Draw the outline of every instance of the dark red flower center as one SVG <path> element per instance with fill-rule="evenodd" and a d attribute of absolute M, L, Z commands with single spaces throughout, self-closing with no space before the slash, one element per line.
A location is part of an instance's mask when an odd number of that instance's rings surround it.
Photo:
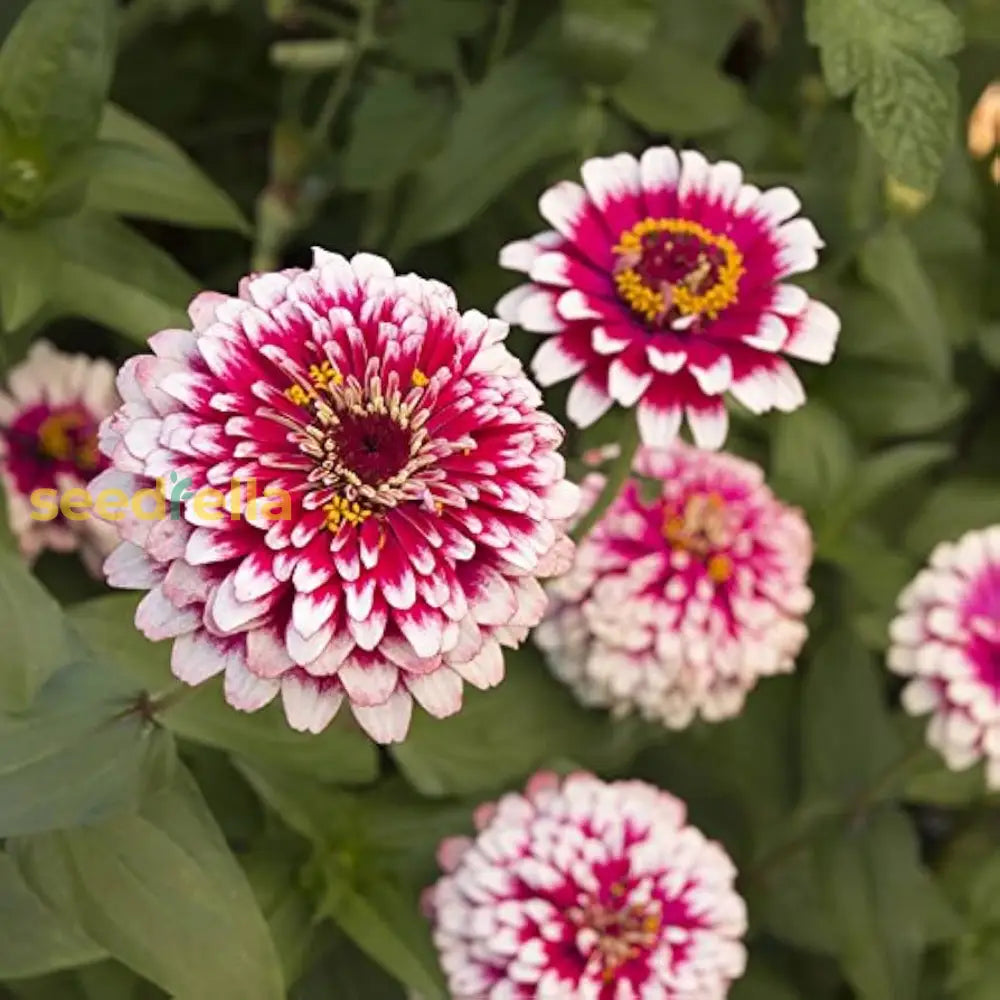
<path fill-rule="evenodd" d="M 2 432 L 8 445 L 8 466 L 18 490 L 26 494 L 35 489 L 55 487 L 58 473 L 74 473 L 85 479 L 92 477 L 104 465 L 97 446 L 97 422 L 83 406 L 76 404 L 53 407 L 46 404 L 38 404 L 25 410 Z"/>
<path fill-rule="evenodd" d="M 614 251 L 617 257 L 614 278 L 619 295 L 628 306 L 649 322 L 660 325 L 683 316 L 706 316 L 714 319 L 720 311 L 736 301 L 739 281 L 744 269 L 742 255 L 729 237 L 714 233 L 697 223 L 683 219 L 645 219 L 621 234 Z"/>
<path fill-rule="evenodd" d="M 387 414 L 357 414 L 346 412 L 339 415 L 339 422 L 331 431 L 336 453 L 341 465 L 364 483 L 375 486 L 390 479 L 403 470 L 410 458 L 411 432 L 402 426 Z"/>

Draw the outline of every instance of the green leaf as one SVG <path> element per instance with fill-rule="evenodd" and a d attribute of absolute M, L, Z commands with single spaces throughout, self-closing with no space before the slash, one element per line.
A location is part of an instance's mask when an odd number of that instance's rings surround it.
<path fill-rule="evenodd" d="M 865 241 L 858 255 L 858 266 L 861 274 L 872 287 L 882 292 L 896 307 L 907 322 L 910 334 L 908 353 L 919 357 L 921 368 L 947 381 L 951 374 L 951 356 L 948 335 L 931 282 L 911 242 L 897 225 L 889 225 Z"/>
<path fill-rule="evenodd" d="M 187 772 L 178 771 L 171 786 L 146 800 L 139 814 L 122 817 L 99 825 L 13 842 L 12 851 L 29 883 L 53 905 L 62 909 L 110 954 L 174 996 L 197 1000 L 213 1000 L 230 995 L 245 1000 L 285 1000 L 279 961 L 265 921 L 245 877 Z"/>
<path fill-rule="evenodd" d="M 91 141 L 96 131 L 113 69 L 116 5 L 110 0 L 33 0 L 9 33 L 0 52 L 0 110 L 20 136 L 38 137 L 47 157 L 58 156 L 71 147 Z"/>
<path fill-rule="evenodd" d="M 5 853 L 0 853 L 0 937 L 4 941 L 0 953 L 0 979 L 15 979 L 35 976 L 101 959 L 105 953 L 76 926 L 54 911 L 26 883 L 11 858 Z"/>
<path fill-rule="evenodd" d="M 892 437 L 925 434 L 939 429 L 958 418 L 968 405 L 968 395 L 963 389 L 907 368 L 905 355 L 899 363 L 887 364 L 865 362 L 852 358 L 843 358 L 822 377 L 822 396 L 858 435 L 868 440 L 883 440 Z"/>
<path fill-rule="evenodd" d="M 844 971 L 861 1000 L 896 1000 L 917 995 L 921 956 L 928 942 L 953 934 L 957 928 L 955 916 L 920 863 L 917 835 L 904 813 L 894 809 L 882 809 L 870 816 L 865 823 L 846 832 L 834 831 L 817 844 L 818 870 L 839 943 L 839 949 Z"/>
<path fill-rule="evenodd" d="M 562 0 L 562 32 L 569 60 L 574 70 L 585 79 L 602 84 L 609 84 L 622 78 L 633 62 L 647 48 L 656 20 L 656 10 L 652 0 L 623 0 L 611 6 L 603 0 Z"/>
<path fill-rule="evenodd" d="M 953 141 L 957 115 L 957 72 L 944 58 L 962 46 L 961 22 L 938 0 L 808 0 L 806 12 L 808 39 L 820 47 L 824 76 L 835 95 L 844 96 L 856 90 L 854 115 L 869 134 L 894 180 L 924 193 L 933 190 L 943 168 L 944 158 Z"/>
<path fill-rule="evenodd" d="M 105 111 L 97 144 L 89 155 L 86 203 L 94 211 L 161 220 L 177 224 L 206 228 L 228 229 L 247 235 L 252 229 L 235 203 L 178 147 L 165 136 L 119 109 L 110 106 Z"/>
<path fill-rule="evenodd" d="M 400 6 L 395 10 L 392 29 L 385 41 L 388 53 L 401 63 L 421 73 L 451 73 L 459 64 L 459 39 L 471 37 L 481 30 L 490 13 L 490 6 L 478 0 L 421 0 Z"/>
<path fill-rule="evenodd" d="M 16 330 L 31 320 L 46 302 L 51 293 L 56 260 L 54 249 L 44 233 L 36 229 L 7 227 L 0 225 L 0 327 L 4 333 Z"/>
<path fill-rule="evenodd" d="M 278 704 L 250 714 L 235 711 L 224 701 L 218 684 L 209 682 L 157 713 L 157 721 L 181 737 L 238 754 L 251 761 L 263 761 L 311 774 L 315 779 L 349 784 L 369 782 L 377 776 L 378 764 L 376 747 L 346 718 L 338 719 L 320 735 L 304 734 L 290 729 Z M 75 627 L 92 647 L 134 677 L 137 684 L 155 692 L 174 686 L 169 666 L 170 643 L 150 643 L 133 627 L 136 599 L 130 595 L 113 595 L 75 605 L 68 613 Z"/>
<path fill-rule="evenodd" d="M 635 63 L 628 75 L 611 89 L 610 97 L 618 109 L 647 130 L 687 136 L 697 136 L 723 129 L 735 122 L 744 107 L 745 100 L 741 87 L 723 74 L 709 58 L 668 39 L 656 40 Z"/>
<path fill-rule="evenodd" d="M 325 997 L 335 997 L 339 1000 L 407 1000 L 418 1000 L 416 995 L 406 991 L 377 964 L 353 944 L 348 937 L 328 924 L 322 926 L 323 939 L 327 946 L 319 961 L 314 964 L 296 985 L 289 1000 L 314 1000 Z"/>
<path fill-rule="evenodd" d="M 859 465 L 847 490 L 847 509 L 851 515 L 859 513 L 889 496 L 892 492 L 911 479 L 922 475 L 952 456 L 954 450 L 950 444 L 939 442 L 916 442 L 885 449 L 867 458 Z"/>
<path fill-rule="evenodd" d="M 197 290 L 197 284 L 171 257 L 136 232 L 114 219 L 94 213 L 85 213 L 53 224 L 51 229 L 60 257 L 54 303 L 62 313 L 82 316 L 144 343 L 149 335 L 161 329 L 188 325 L 184 308 Z"/>
<path fill-rule="evenodd" d="M 173 763 L 173 743 L 170 735 L 146 723 L 137 707 L 138 692 L 95 661 L 82 660 L 58 672 L 42 689 L 29 711 L 21 714 L 0 714 L 0 838 L 93 823 L 133 808 L 148 790 L 162 782 Z"/>
<path fill-rule="evenodd" d="M 531 167 L 559 153 L 575 148 L 575 123 L 581 107 L 577 93 L 544 62 L 528 54 L 504 62 L 465 95 L 443 149 L 422 170 L 402 216 L 396 236 L 396 252 L 458 230 L 494 201 L 511 183 Z"/>
<path fill-rule="evenodd" d="M 831 798 L 851 808 L 874 786 L 878 785 L 902 754 L 902 744 L 890 721 L 883 699 L 879 674 L 870 654 L 847 629 L 840 627 L 825 638 L 815 651 L 805 678 L 802 699 L 802 758 L 804 797 L 811 801 Z"/>
<path fill-rule="evenodd" d="M 437 92 L 418 89 L 409 78 L 398 74 L 388 74 L 377 79 L 364 91 L 352 117 L 350 138 L 344 156 L 342 181 L 347 190 L 374 191 L 388 188 L 416 169 L 441 144 L 447 119 L 448 105 Z"/>
<path fill-rule="evenodd" d="M 850 433 L 835 412 L 817 399 L 791 414 L 785 414 L 774 425 L 770 468 L 771 484 L 778 495 L 788 502 L 803 506 L 809 513 L 821 518 L 826 514 L 830 499 L 845 488 L 854 471 L 857 460 Z"/>
<path fill-rule="evenodd" d="M 967 531 L 989 527 L 998 521 L 997 513 L 1000 508 L 1000 481 L 965 478 L 955 478 L 941 484 L 931 493 L 906 532 L 905 539 L 907 550 L 924 559 L 940 541 L 955 541 Z"/>
<path fill-rule="evenodd" d="M 0 651 L 0 710 L 15 711 L 26 709 L 31 705 L 36 693 L 55 672 L 72 660 L 73 654 L 69 635 L 63 623 L 62 611 L 57 603 L 24 565 L 19 556 L 12 552 L 0 550 L 0 636 L 4 637 Z"/>
<path fill-rule="evenodd" d="M 555 680 L 533 648 L 523 647 L 517 652 L 506 652 L 506 677 L 497 688 L 483 692 L 466 687 L 462 712 L 441 721 L 421 713 L 414 717 L 407 740 L 393 747 L 391 752 L 410 784 L 425 796 L 460 795 L 491 791 L 521 779 L 556 758 L 569 759 L 582 766 L 600 770 L 621 765 L 635 753 L 637 733 L 623 721 L 612 721 L 606 712 L 581 709 L 566 688 Z"/>
<path fill-rule="evenodd" d="M 793 984 L 772 969 L 756 960 L 751 955 L 750 964 L 744 976 L 735 982 L 726 1000 L 801 1000 L 801 996 Z"/>
<path fill-rule="evenodd" d="M 423 1000 L 447 1000 L 448 995 L 431 941 L 429 924 L 420 912 L 417 893 L 403 888 L 387 880 L 362 876 L 337 864 L 335 858 L 324 866 L 326 889 L 320 912 L 332 919 L 357 946 L 405 985 L 418 992 Z"/>

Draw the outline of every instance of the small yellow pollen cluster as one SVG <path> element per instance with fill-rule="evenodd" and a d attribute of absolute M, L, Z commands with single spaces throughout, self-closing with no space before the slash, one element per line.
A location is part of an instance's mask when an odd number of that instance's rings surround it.
<path fill-rule="evenodd" d="M 615 272 L 614 279 L 619 294 L 630 307 L 650 322 L 660 322 L 671 306 L 683 315 L 706 315 L 713 320 L 725 308 L 737 300 L 739 280 L 744 272 L 743 257 L 732 240 L 690 220 L 671 218 L 656 219 L 646 218 L 621 234 L 618 244 L 613 248 L 626 265 Z M 674 243 L 668 235 L 684 235 L 694 237 L 705 247 L 715 247 L 722 251 L 724 258 L 711 285 L 702 291 L 702 285 L 712 272 L 713 264 L 704 251 L 698 254 L 696 265 L 678 282 L 669 286 L 669 301 L 664 289 L 650 287 L 635 267 L 649 249 L 645 244 L 646 237 L 669 233 L 661 247 L 668 253 L 674 249 Z"/>
<path fill-rule="evenodd" d="M 75 444 L 69 434 L 73 431 L 78 430 L 85 425 L 86 421 L 82 414 L 72 413 L 57 413 L 50 416 L 40 425 L 38 432 L 38 439 L 40 447 L 45 454 L 59 461 L 73 460 L 82 469 L 95 469 L 99 461 L 96 437 L 90 436 L 87 440 Z"/>
<path fill-rule="evenodd" d="M 326 514 L 326 527 L 332 531 L 337 531 L 343 522 L 357 525 L 368 519 L 373 512 L 356 501 L 352 502 L 343 497 L 337 496 L 323 507 Z"/>
<path fill-rule="evenodd" d="M 344 377 L 336 369 L 329 360 L 324 360 L 320 365 L 314 364 L 309 367 L 308 374 L 313 387 L 307 389 L 297 383 L 285 390 L 285 397 L 297 405 L 304 406 L 317 397 L 316 389 L 325 389 L 331 385 L 341 385 Z"/>
<path fill-rule="evenodd" d="M 422 370 L 414 368 L 411 377 L 411 382 L 414 387 L 421 388 L 425 387 L 429 382 L 429 378 Z"/>
<path fill-rule="evenodd" d="M 733 565 L 731 557 L 717 550 L 728 543 L 728 532 L 725 503 L 719 493 L 697 494 L 689 497 L 682 513 L 672 506 L 665 509 L 662 532 L 672 548 L 687 551 L 704 560 L 709 578 L 716 583 L 724 583 L 732 577 Z"/>

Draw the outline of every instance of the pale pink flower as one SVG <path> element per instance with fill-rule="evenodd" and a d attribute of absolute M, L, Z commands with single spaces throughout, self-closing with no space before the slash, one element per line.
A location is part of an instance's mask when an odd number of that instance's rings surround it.
<path fill-rule="evenodd" d="M 563 780 L 543 772 L 531 780 L 524 795 L 510 794 L 476 811 L 477 837 L 444 840 L 437 854 L 446 874 L 426 892 L 425 903 L 453 1000 L 723 1000 L 745 967 L 746 907 L 734 888 L 736 870 L 723 848 L 686 823 L 683 802 L 639 780 L 606 783 L 588 774 L 574 774 Z"/>
<path fill-rule="evenodd" d="M 926 741 L 940 752 L 949 768 L 960 771 L 985 758 L 987 783 L 993 788 L 1000 788 L 1000 524 L 987 529 L 969 532 L 956 542 L 942 542 L 933 551 L 928 565 L 899 596 L 899 614 L 891 624 L 888 668 L 911 679 L 902 692 L 902 705 L 912 715 L 931 714 Z"/>
<path fill-rule="evenodd" d="M 638 161 L 628 153 L 585 161 L 581 170 L 583 185 L 565 180 L 541 195 L 540 212 L 553 229 L 504 247 L 500 265 L 527 274 L 531 282 L 515 288 L 496 305 L 500 317 L 546 337 L 531 365 L 542 386 L 576 377 L 566 402 L 569 420 L 583 428 L 595 422 L 615 401 L 628 408 L 638 404 L 637 418 L 644 443 L 659 446 L 670 444 L 685 417 L 698 446 L 719 449 L 727 436 L 728 420 L 724 399 L 727 392 L 754 413 L 794 410 L 806 401 L 803 386 L 784 356 L 825 364 L 831 359 L 841 324 L 835 313 L 786 279 L 815 267 L 822 242 L 810 220 L 796 217 L 801 203 L 788 187 L 764 191 L 743 182 L 742 170 L 732 162 L 709 163 L 699 152 L 659 147 L 647 150 Z"/>
<path fill-rule="evenodd" d="M 49 519 L 48 514 L 55 513 L 65 491 L 85 488 L 88 481 L 108 464 L 97 448 L 97 427 L 119 402 L 114 385 L 114 369 L 107 360 L 60 352 L 43 340 L 34 343 L 25 360 L 8 371 L 6 392 L 0 391 L 0 474 L 6 494 L 10 527 L 24 556 L 31 562 L 43 551 L 77 552 L 92 574 L 99 576 L 103 559 L 117 542 L 115 533 L 88 512 L 82 497 L 70 510 L 81 519 L 65 518 L 61 512 Z M 56 491 L 37 505 L 31 497 L 36 490 Z"/>
<path fill-rule="evenodd" d="M 580 547 L 571 571 L 548 585 L 551 602 L 546 618 L 533 634 L 557 676 L 567 682 L 585 705 L 611 707 L 621 715 L 634 710 L 673 729 L 687 726 L 697 715 L 712 722 L 736 715 L 759 678 L 790 671 L 808 633 L 803 618 L 813 602 L 807 579 L 812 557 L 812 535 L 801 513 L 782 504 L 765 485 L 760 467 L 727 454 L 703 452 L 676 441 L 670 449 L 640 448 L 633 463 L 634 476 Z M 604 480 L 593 472 L 583 484 L 592 499 Z"/>
<path fill-rule="evenodd" d="M 408 730 L 413 699 L 437 717 L 461 708 L 463 681 L 488 689 L 504 677 L 502 646 L 516 646 L 542 615 L 546 599 L 536 577 L 564 569 L 573 547 L 556 522 L 576 508 L 579 491 L 564 479 L 560 425 L 540 410 L 541 396 L 504 345 L 507 325 L 473 311 L 460 314 L 450 288 L 414 275 L 396 276 L 386 260 L 364 253 L 350 259 L 317 249 L 312 269 L 255 275 L 244 281 L 237 299 L 207 292 L 191 303 L 192 330 L 165 330 L 150 339 L 153 354 L 129 359 L 118 376 L 124 404 L 102 430 L 102 446 L 114 463 L 99 485 L 134 491 L 158 479 L 188 483 L 182 518 L 151 521 L 128 517 L 119 524 L 125 542 L 106 564 L 112 585 L 148 589 L 135 623 L 151 639 L 173 639 L 172 668 L 181 680 L 196 685 L 223 671 L 225 698 L 236 708 L 254 712 L 280 694 L 292 727 L 317 733 L 330 722 L 345 696 L 361 726 L 378 742 L 400 741 Z M 224 512 L 199 510 L 205 487 L 229 491 Z M 271 502 L 250 501 L 247 484 L 278 491 Z"/>

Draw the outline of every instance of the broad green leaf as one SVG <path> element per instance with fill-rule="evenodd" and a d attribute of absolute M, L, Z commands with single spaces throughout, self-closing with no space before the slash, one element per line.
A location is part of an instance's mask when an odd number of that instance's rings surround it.
<path fill-rule="evenodd" d="M 21 327 L 34 317 L 51 295 L 56 259 L 54 250 L 45 233 L 37 229 L 0 226 L 0 332 L 10 332 Z"/>
<path fill-rule="evenodd" d="M 12 851 L 29 883 L 52 904 L 61 907 L 110 954 L 174 996 L 202 1000 L 230 996 L 248 1000 L 284 1000 L 285 994 L 279 961 L 265 921 L 245 877 L 189 775 L 179 770 L 172 785 L 147 799 L 139 813 L 89 827 L 13 842 Z"/>
<path fill-rule="evenodd" d="M 611 6 L 603 0 L 562 0 L 562 32 L 569 62 L 575 72 L 584 78 L 605 85 L 620 80 L 649 44 L 656 21 L 656 9 L 653 0 L 623 0 Z"/>
<path fill-rule="evenodd" d="M 418 1000 L 416 995 L 406 990 L 383 969 L 363 952 L 345 935 L 330 924 L 323 924 L 320 930 L 327 948 L 296 985 L 290 996 L 290 1000 L 314 1000 L 325 997 L 335 997 L 339 1000 L 409 1000 Z"/>
<path fill-rule="evenodd" d="M 814 650 L 804 682 L 802 701 L 802 759 L 804 794 L 807 801 L 832 798 L 848 808 L 855 808 L 866 794 L 882 780 L 888 771 L 902 756 L 903 747 L 896 731 L 892 726 L 884 703 L 879 674 L 870 654 L 847 629 L 837 628 Z"/>
<path fill-rule="evenodd" d="M 656 40 L 636 62 L 628 75 L 612 88 L 610 95 L 613 102 L 623 113 L 646 129 L 656 133 L 669 133 L 684 136 L 696 136 L 723 129 L 735 122 L 744 106 L 744 97 L 741 87 L 723 74 L 708 57 L 668 40 Z"/>
<path fill-rule="evenodd" d="M 499 65 L 483 81 L 469 90 L 453 120 L 449 137 L 440 152 L 422 169 L 401 218 L 395 240 L 397 252 L 458 230 L 494 201 L 507 186 L 531 167 L 551 157 L 575 148 L 575 125 L 581 101 L 568 82 L 555 74 L 547 64 L 529 54 L 518 56 Z"/>
<path fill-rule="evenodd" d="M 953 449 L 949 444 L 938 442 L 916 442 L 909 444 L 904 444 L 883 450 L 867 458 L 860 463 L 847 489 L 846 497 L 848 510 L 853 514 L 860 512 L 884 499 L 909 480 L 922 475 L 952 456 Z"/>
<path fill-rule="evenodd" d="M 0 710 L 13 712 L 29 708 L 36 693 L 55 672 L 70 662 L 74 654 L 59 606 L 26 567 L 18 555 L 9 551 L 0 550 L 0 636 L 4 637 L 0 650 Z"/>
<path fill-rule="evenodd" d="M 418 89 L 410 79 L 399 74 L 389 74 L 376 79 L 363 93 L 351 119 L 350 137 L 344 155 L 342 179 L 346 189 L 358 191 L 374 191 L 388 188 L 419 167 L 426 158 L 441 145 L 447 119 L 448 105 L 437 91 Z"/>
<path fill-rule="evenodd" d="M 928 943 L 958 930 L 955 916 L 920 863 L 917 836 L 905 813 L 885 807 L 845 831 L 832 832 L 817 844 L 817 862 L 824 895 L 837 934 L 842 965 L 860 1000 L 895 1000 L 916 995 L 922 954 Z"/>
<path fill-rule="evenodd" d="M 845 96 L 856 90 L 854 114 L 868 133 L 896 182 L 919 191 L 932 191 L 943 168 L 944 158 L 953 141 L 957 115 L 957 73 L 944 58 L 957 50 L 962 42 L 962 25 L 940 0 L 808 0 L 806 9 L 808 39 L 820 48 L 824 75 L 834 95 Z"/>
<path fill-rule="evenodd" d="M 401 982 L 420 994 L 422 1000 L 447 1000 L 448 995 L 431 940 L 429 923 L 420 911 L 418 894 L 385 879 L 372 878 L 343 868 L 331 858 L 324 867 L 325 890 L 320 912 L 334 921 L 356 945 Z"/>
<path fill-rule="evenodd" d="M 54 296 L 55 306 L 63 313 L 82 316 L 142 342 L 159 329 L 189 325 L 184 310 L 197 289 L 197 284 L 169 255 L 125 225 L 109 217 L 94 213 L 86 213 L 52 224 L 51 229 L 60 257 Z"/>
<path fill-rule="evenodd" d="M 108 139 L 101 137 L 90 155 L 86 205 L 93 210 L 136 217 L 158 219 L 177 224 L 206 228 L 230 229 L 246 235 L 251 229 L 236 204 L 180 149 L 163 136 L 153 143 L 136 128 L 134 137 Z M 122 118 L 118 115 L 118 131 L 127 132 Z M 143 130 L 152 131 L 139 123 Z M 105 123 L 102 132 L 109 129 Z"/>
<path fill-rule="evenodd" d="M 0 715 L 0 836 L 15 836 L 94 823 L 135 807 L 143 795 L 162 781 L 172 767 L 174 750 L 170 735 L 148 724 L 138 703 L 139 692 L 95 660 L 80 660 L 51 677 L 26 713 Z"/>
<path fill-rule="evenodd" d="M 925 559 L 938 542 L 956 540 L 967 531 L 989 527 L 1000 521 L 1000 480 L 980 480 L 968 478 L 956 478 L 944 482 L 932 492 L 906 532 L 905 541 L 910 553 Z"/>
<path fill-rule="evenodd" d="M 960 5 L 960 11 L 965 28 L 966 34 L 970 42 L 980 42 L 995 46 L 1000 46 L 1000 11 L 992 0 L 965 0 Z"/>
<path fill-rule="evenodd" d="M 117 10 L 112 0 L 32 0 L 9 34 L 0 50 L 0 110 L 18 135 L 38 137 L 47 158 L 60 155 L 68 148 L 90 141 L 96 132 L 104 100 L 111 80 L 114 55 L 114 27 Z"/>
<path fill-rule="evenodd" d="M 951 355 L 948 336 L 931 282 L 911 242 L 898 226 L 890 225 L 866 240 L 858 255 L 859 271 L 871 286 L 886 295 L 906 320 L 910 333 L 908 354 L 919 355 L 922 368 L 944 380 L 949 378 L 951 371 Z"/>
<path fill-rule="evenodd" d="M 556 681 L 532 648 L 526 647 L 506 654 L 507 677 L 493 690 L 481 691 L 466 687 L 462 712 L 440 721 L 422 713 L 415 715 L 407 740 L 393 747 L 391 752 L 410 784 L 425 796 L 462 795 L 494 790 L 523 778 L 547 763 L 562 757 L 593 769 L 614 768 L 629 760 L 636 750 L 636 732 L 621 721 L 612 721 L 606 712 L 582 709 L 565 687 Z"/>
<path fill-rule="evenodd" d="M 822 396 L 860 437 L 870 440 L 883 440 L 892 437 L 925 434 L 939 429 L 957 419 L 968 406 L 968 396 L 964 390 L 953 384 L 947 384 L 907 367 L 904 355 L 897 364 L 871 363 L 845 357 L 824 374 Z"/>
<path fill-rule="evenodd" d="M 853 475 L 857 459 L 849 431 L 835 412 L 816 399 L 791 414 L 785 414 L 774 425 L 770 466 L 771 484 L 778 495 L 785 501 L 802 506 L 813 515 L 823 518 L 832 497 L 844 489 Z"/>
<path fill-rule="evenodd" d="M 15 979 L 42 975 L 52 971 L 94 961 L 104 956 L 103 950 L 86 936 L 79 928 L 54 911 L 28 886 L 15 864 L 6 853 L 0 853 L 0 938 L 4 942 L 0 952 L 0 979 Z"/>
<path fill-rule="evenodd" d="M 349 784 L 373 781 L 378 769 L 377 752 L 373 744 L 346 718 L 338 719 L 319 736 L 292 731 L 277 704 L 251 714 L 236 711 L 224 702 L 218 682 L 210 681 L 157 713 L 157 721 L 179 736 L 243 756 L 248 760 L 269 762 L 310 774 L 317 779 Z M 165 691 L 175 684 L 169 669 L 170 643 L 149 643 L 133 625 L 136 599 L 129 595 L 114 595 L 78 604 L 68 612 L 75 627 L 93 648 L 117 664 L 148 691 Z"/>
<path fill-rule="evenodd" d="M 400 6 L 396 9 L 391 31 L 385 41 L 387 51 L 395 59 L 420 73 L 448 73 L 454 71 L 459 61 L 458 43 L 461 39 L 473 36 L 483 28 L 491 13 L 491 5 L 484 4 L 479 0 L 422 0 Z"/>

